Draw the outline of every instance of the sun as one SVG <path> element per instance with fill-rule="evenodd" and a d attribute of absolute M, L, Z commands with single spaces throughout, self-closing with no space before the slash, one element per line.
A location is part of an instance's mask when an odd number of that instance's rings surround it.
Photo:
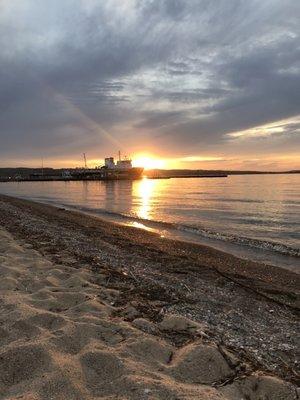
<path fill-rule="evenodd" d="M 165 160 L 146 155 L 138 155 L 135 157 L 133 157 L 133 166 L 136 167 L 142 167 L 147 170 L 152 169 L 161 169 L 165 167 L 166 166 L 166 162 Z"/>

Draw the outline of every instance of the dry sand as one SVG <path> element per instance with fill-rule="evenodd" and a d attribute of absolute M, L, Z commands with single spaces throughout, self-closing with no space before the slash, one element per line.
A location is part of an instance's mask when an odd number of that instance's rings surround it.
<path fill-rule="evenodd" d="M 35 250 L 29 240 L 16 240 L 6 229 L 0 229 L 0 399 L 65 399 L 171 399 L 294 400 L 299 398 L 295 386 L 263 371 L 256 369 L 238 354 L 208 337 L 207 324 L 202 324 L 164 310 L 160 318 L 147 318 L 147 313 L 141 314 L 133 301 L 121 307 L 117 302 L 127 287 L 120 284 L 108 285 L 107 276 L 88 267 L 86 263 L 74 266 L 71 259 L 55 261 Z M 118 257 L 114 246 L 110 250 L 113 257 Z"/>
<path fill-rule="evenodd" d="M 194 345 L 178 352 L 169 344 L 137 329 L 120 319 L 111 317 L 113 307 L 97 300 L 98 291 L 106 292 L 101 287 L 90 283 L 91 273 L 84 270 L 74 271 L 61 265 L 57 266 L 46 260 L 34 250 L 20 247 L 6 231 L 0 230 L 0 237 L 1 319 L 0 338 L 1 343 L 0 364 L 0 399 L 91 399 L 95 398 L 164 399 L 187 398 L 219 399 L 224 398 L 216 390 L 200 383 L 210 383 L 229 377 L 232 372 L 226 361 L 215 347 Z M 189 375 L 190 363 L 196 363 L 193 373 Z M 197 359 L 201 362 L 198 366 Z"/>

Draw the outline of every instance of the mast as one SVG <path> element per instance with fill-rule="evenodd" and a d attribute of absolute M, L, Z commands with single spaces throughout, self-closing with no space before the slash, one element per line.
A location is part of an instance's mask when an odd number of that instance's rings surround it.
<path fill-rule="evenodd" d="M 119 149 L 118 154 L 119 161 L 121 161 L 121 151 Z"/>
<path fill-rule="evenodd" d="M 83 153 L 84 163 L 85 169 L 87 169 L 87 166 L 86 155 L 87 154 Z"/>

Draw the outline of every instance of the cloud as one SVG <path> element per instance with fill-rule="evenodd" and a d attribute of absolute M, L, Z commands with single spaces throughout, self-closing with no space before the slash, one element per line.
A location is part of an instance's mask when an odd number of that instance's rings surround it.
<path fill-rule="evenodd" d="M 226 135 L 230 138 L 237 139 L 245 140 L 243 139 L 256 138 L 285 137 L 293 135 L 300 135 L 300 118 L 295 118 L 297 119 L 279 121 L 275 123 L 265 125 L 252 128 L 248 130 L 230 133 Z"/>
<path fill-rule="evenodd" d="M 245 135 L 242 142 L 236 139 L 240 132 L 249 131 L 284 120 L 289 121 L 280 132 L 264 135 L 263 151 L 267 152 L 282 148 L 287 152 L 292 151 L 299 138 L 298 120 L 300 107 L 300 64 L 299 29 L 300 3 L 290 0 L 284 2 L 277 0 L 242 2 L 238 0 L 229 1 L 135 0 L 118 1 L 76 0 L 37 2 L 33 0 L 1 0 L 0 5 L 0 140 L 0 156 L 3 164 L 20 156 L 30 159 L 43 155 L 75 158 L 84 151 L 90 152 L 92 157 L 104 155 L 106 151 L 115 151 L 118 145 L 132 152 L 145 146 L 163 153 L 189 154 L 202 153 L 231 154 L 232 149 L 243 152 L 256 151 L 253 137 Z"/>

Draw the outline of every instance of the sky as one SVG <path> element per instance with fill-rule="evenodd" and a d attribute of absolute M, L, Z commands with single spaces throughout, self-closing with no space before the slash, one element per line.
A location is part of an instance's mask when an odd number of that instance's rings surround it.
<path fill-rule="evenodd" d="M 155 167 L 181 168 L 273 170 L 300 169 L 300 0 L 294 0 L 25 0 L 0 0 L 0 166 L 23 166 L 40 167 L 42 158 L 45 166 L 64 167 L 82 165 L 85 152 L 90 166 L 99 164 L 104 157 L 117 154 L 118 150 L 138 160 L 152 160 Z"/>

